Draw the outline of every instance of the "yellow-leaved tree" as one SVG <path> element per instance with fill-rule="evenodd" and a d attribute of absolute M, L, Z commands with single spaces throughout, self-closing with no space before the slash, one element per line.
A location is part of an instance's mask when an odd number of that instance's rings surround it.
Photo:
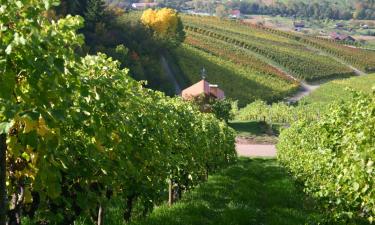
<path fill-rule="evenodd" d="M 154 31 L 156 36 L 171 41 L 175 44 L 181 43 L 185 39 L 185 34 L 183 30 L 183 26 L 180 18 L 175 10 L 168 8 L 163 8 L 158 10 L 156 9 L 149 9 L 143 12 L 141 19 L 141 21 L 144 25 L 148 27 Z"/>

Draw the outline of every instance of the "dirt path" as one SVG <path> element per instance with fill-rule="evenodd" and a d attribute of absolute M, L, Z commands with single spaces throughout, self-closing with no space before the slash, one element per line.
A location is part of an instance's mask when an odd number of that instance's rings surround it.
<path fill-rule="evenodd" d="M 164 71 L 173 85 L 174 86 L 175 94 L 180 94 L 182 90 L 175 77 L 175 76 L 172 71 L 165 57 L 163 56 L 161 56 L 161 63 Z"/>
<path fill-rule="evenodd" d="M 296 102 L 303 98 L 303 97 L 308 95 L 315 90 L 320 87 L 321 84 L 309 84 L 296 78 L 292 75 L 290 71 L 289 71 L 284 67 L 272 60 L 264 56 L 249 50 L 245 48 L 240 48 L 252 54 L 256 57 L 264 61 L 270 65 L 271 66 L 284 73 L 292 80 L 299 82 L 301 86 L 300 90 L 296 92 L 293 96 L 287 98 L 285 102 Z M 358 71 L 354 68 L 351 68 L 355 71 Z"/>
<path fill-rule="evenodd" d="M 304 97 L 309 95 L 310 94 L 315 90 L 321 86 L 320 84 L 308 84 L 305 82 L 301 82 L 301 90 L 296 93 L 292 96 L 288 98 L 287 97 L 287 102 L 296 102 L 300 100 Z"/>
<path fill-rule="evenodd" d="M 276 149 L 275 145 L 269 145 L 249 144 L 241 144 L 237 143 L 236 146 L 236 150 L 238 154 L 238 156 L 253 157 L 276 157 Z"/>

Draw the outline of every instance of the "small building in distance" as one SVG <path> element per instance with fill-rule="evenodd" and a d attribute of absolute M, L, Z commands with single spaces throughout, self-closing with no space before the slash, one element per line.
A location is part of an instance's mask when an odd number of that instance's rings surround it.
<path fill-rule="evenodd" d="M 241 14 L 240 10 L 231 10 L 229 16 L 230 18 L 237 19 L 241 18 Z"/>
<path fill-rule="evenodd" d="M 331 37 L 333 40 L 342 41 L 355 42 L 356 40 L 351 36 L 343 34 L 333 33 L 332 32 Z"/>
<path fill-rule="evenodd" d="M 369 26 L 366 24 L 362 24 L 359 26 L 363 29 L 369 29 Z"/>
<path fill-rule="evenodd" d="M 224 99 L 225 97 L 224 91 L 219 88 L 218 85 L 212 84 L 211 84 L 204 79 L 202 79 L 202 80 L 183 90 L 181 94 L 182 98 L 186 100 L 189 100 L 202 95 L 206 97 L 217 99 Z"/>
<path fill-rule="evenodd" d="M 304 27 L 305 29 L 305 22 L 303 21 L 299 21 L 301 22 L 293 22 L 294 30 L 300 32 L 301 32 Z"/>
<path fill-rule="evenodd" d="M 336 23 L 334 27 L 334 28 L 339 29 L 340 28 L 344 28 L 345 26 L 345 24 L 341 22 L 337 23 Z"/>
<path fill-rule="evenodd" d="M 158 3 L 154 2 L 150 2 L 152 3 L 134 3 L 131 5 L 133 9 L 142 10 L 149 8 L 154 8 L 158 6 Z"/>
<path fill-rule="evenodd" d="M 293 26 L 296 28 L 305 28 L 305 22 L 303 21 L 299 21 L 301 22 L 293 22 Z"/>

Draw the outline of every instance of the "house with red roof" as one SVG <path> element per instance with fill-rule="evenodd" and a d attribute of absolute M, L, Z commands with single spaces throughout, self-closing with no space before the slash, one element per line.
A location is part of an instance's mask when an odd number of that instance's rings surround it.
<path fill-rule="evenodd" d="M 229 16 L 232 18 L 239 19 L 241 17 L 241 13 L 240 10 L 231 10 Z"/>
<path fill-rule="evenodd" d="M 348 35 L 343 34 L 339 34 L 334 32 L 332 34 L 331 32 L 331 37 L 333 40 L 342 41 L 355 42 L 356 40 L 352 37 Z"/>
<path fill-rule="evenodd" d="M 181 95 L 183 99 L 187 100 L 203 95 L 207 97 L 213 98 L 216 99 L 224 99 L 225 97 L 224 91 L 219 88 L 217 84 L 211 84 L 204 79 L 203 79 L 198 82 L 187 88 L 182 91 Z"/>

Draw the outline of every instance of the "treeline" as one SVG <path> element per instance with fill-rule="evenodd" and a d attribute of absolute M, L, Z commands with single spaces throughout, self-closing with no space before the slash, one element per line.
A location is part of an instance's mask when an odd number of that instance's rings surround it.
<path fill-rule="evenodd" d="M 375 19 L 375 5 L 374 1 L 370 0 L 357 0 L 353 1 L 353 5 L 346 7 L 342 5 L 335 3 L 327 1 L 309 1 L 311 2 L 295 1 L 286 3 L 282 2 L 277 2 L 274 4 L 269 5 L 261 3 L 247 2 L 242 1 L 234 3 L 231 7 L 240 9 L 241 13 L 248 14 L 278 15 L 286 16 L 290 16 L 302 18 L 325 19 L 338 19 L 342 20 L 357 19 Z"/>
<path fill-rule="evenodd" d="M 360 1 L 356 1 L 358 2 L 355 4 L 355 9 L 354 18 L 357 19 L 365 19 L 370 20 L 375 19 L 375 1 L 371 0 L 364 0 Z"/>
<path fill-rule="evenodd" d="M 85 38 L 85 45 L 78 50 L 83 56 L 88 53 L 93 54 L 98 52 L 102 52 L 112 57 L 121 62 L 121 68 L 130 68 L 132 77 L 138 80 L 147 80 L 147 87 L 165 92 L 170 95 L 174 94 L 172 85 L 163 71 L 160 62 L 160 56 L 163 52 L 176 47 L 183 39 L 182 25 L 179 31 L 181 35 L 178 40 L 174 41 L 170 38 L 166 38 L 156 35 L 155 31 L 145 26 L 140 21 L 140 15 L 134 14 L 130 15 L 121 7 L 115 4 L 110 4 L 102 0 L 78 0 L 74 1 L 66 0 L 62 0 L 60 5 L 51 10 L 51 16 L 57 18 L 63 17 L 69 14 L 82 16 L 85 20 L 84 27 L 78 31 L 83 34 Z"/>
<path fill-rule="evenodd" d="M 342 8 L 325 1 L 319 2 L 310 2 L 308 3 L 300 1 L 301 2 L 295 2 L 288 4 L 282 2 L 278 2 L 272 5 L 268 5 L 260 3 L 240 2 L 233 6 L 240 9 L 241 13 L 248 14 L 273 15 L 289 16 L 294 17 L 302 18 L 323 19 L 340 19 L 347 20 L 353 18 L 353 10 L 350 8 Z"/>

